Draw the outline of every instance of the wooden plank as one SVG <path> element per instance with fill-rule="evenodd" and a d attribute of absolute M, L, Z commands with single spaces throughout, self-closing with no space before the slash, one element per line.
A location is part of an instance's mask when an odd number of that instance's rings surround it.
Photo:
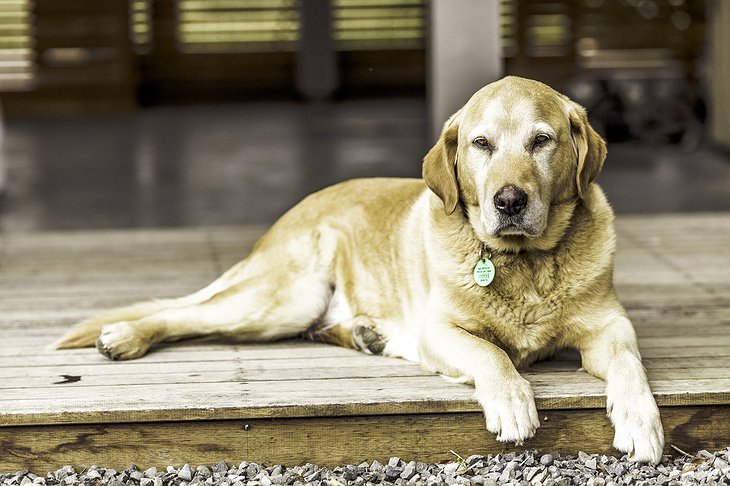
<path fill-rule="evenodd" d="M 289 359 L 268 360 L 244 359 L 217 361 L 198 361 L 169 364 L 150 363 L 136 361 L 98 363 L 64 367 L 61 371 L 56 365 L 37 367 L 23 367 L 22 365 L 0 369 L 0 378 L 7 380 L 18 378 L 29 380 L 26 385 L 36 378 L 48 379 L 55 382 L 60 373 L 79 376 L 84 379 L 76 385 L 82 385 L 92 379 L 102 380 L 107 377 L 111 379 L 121 376 L 131 377 L 127 382 L 134 382 L 138 376 L 145 376 L 152 380 L 157 379 L 154 375 L 175 374 L 202 376 L 208 373 L 233 372 L 238 370 L 254 372 L 274 372 L 278 370 L 296 369 L 371 368 L 388 368 L 392 370 L 403 369 L 403 373 L 412 373 L 408 369 L 420 369 L 418 364 L 399 359 L 378 357 L 362 354 L 357 356 L 319 357 L 307 358 L 293 357 Z M 2 381 L 0 388 L 10 387 L 7 381 Z"/>
<path fill-rule="evenodd" d="M 643 363 L 645 367 L 649 372 L 661 370 L 683 370 L 680 372 L 675 372 L 677 376 L 683 376 L 684 370 L 711 368 L 717 368 L 722 370 L 726 370 L 726 375 L 730 374 L 727 370 L 730 370 L 730 352 L 727 356 L 717 356 L 710 359 L 702 357 L 686 357 L 681 359 L 677 359 L 673 357 L 667 358 L 649 358 L 643 357 Z M 558 371 L 567 371 L 576 370 L 581 367 L 580 358 L 566 360 L 556 360 L 552 359 L 536 363 L 530 367 L 527 371 L 543 372 Z"/>
<path fill-rule="evenodd" d="M 217 419 L 254 418 L 277 416 L 307 416 L 477 411 L 480 407 L 473 399 L 473 387 L 443 381 L 431 376 L 325 379 L 268 382 L 204 383 L 194 382 L 172 386 L 150 386 L 146 384 L 96 387 L 77 394 L 59 395 L 59 389 L 5 389 L 1 399 L 0 426 L 87 422 L 95 423 Z M 605 407 L 604 382 L 585 375 L 573 383 L 553 383 L 548 376 L 526 376 L 532 383 L 538 408 L 542 410 Z M 651 386 L 660 405 L 687 406 L 699 404 L 724 405 L 730 400 L 730 378 L 652 381 Z"/>
<path fill-rule="evenodd" d="M 277 359 L 288 356 L 312 357 L 317 356 L 359 356 L 359 351 L 305 341 L 300 341 L 290 348 L 280 343 L 260 344 L 210 344 L 204 343 L 181 345 L 170 344 L 156 348 L 138 362 L 157 363 L 170 363 L 204 361 L 215 361 L 237 359 Z M 16 366 L 21 363 L 23 367 L 44 366 L 67 366 L 94 363 L 110 363 L 91 348 L 58 351 L 39 349 L 35 353 L 9 348 L 1 348 L 0 353 L 0 367 Z M 697 345 L 678 346 L 674 338 L 645 338 L 658 344 L 641 348 L 644 358 L 693 357 L 730 356 L 730 346 L 727 346 L 727 337 L 723 336 L 715 340 L 711 338 L 703 342 L 699 339 L 689 342 Z M 565 359 L 562 353 L 558 353 L 553 359 Z M 572 353 L 566 357 L 570 360 L 576 360 L 576 355 Z M 51 336 L 49 341 L 57 337 Z"/>
<path fill-rule="evenodd" d="M 352 370 L 340 377 L 311 378 L 304 373 L 288 372 L 290 378 L 267 381 L 248 380 L 244 376 L 227 383 L 196 381 L 172 383 L 170 387 L 144 382 L 83 387 L 85 391 L 77 396 L 59 397 L 59 390 L 69 387 L 41 388 L 8 388 L 3 390 L 0 402 L 12 402 L 16 408 L 26 406 L 29 411 L 40 413 L 54 413 L 60 403 L 85 409 L 107 403 L 114 397 L 114 403 L 108 403 L 109 409 L 128 410 L 130 414 L 149 409 L 158 409 L 163 402 L 167 409 L 200 408 L 199 402 L 185 403 L 184 398 L 193 394 L 210 408 L 222 408 L 257 409 L 271 407 L 347 405 L 377 401 L 396 414 L 396 404 L 430 400 L 438 403 L 438 409 L 449 409 L 452 402 L 472 401 L 473 387 L 446 381 L 437 376 L 416 372 L 411 376 L 401 368 L 390 376 L 374 371 L 370 376 L 360 377 Z M 531 383 L 540 408 L 571 408 L 556 402 L 560 398 L 570 396 L 577 398 L 592 397 L 605 400 L 605 383 L 582 372 L 573 375 L 556 373 L 524 374 L 525 378 Z M 655 395 L 668 397 L 672 404 L 691 404 L 682 395 L 689 394 L 706 397 L 705 403 L 723 403 L 730 391 L 730 378 L 685 378 L 674 375 L 668 379 L 655 378 L 650 382 Z M 152 404 L 148 397 L 159 397 Z M 347 389 L 347 396 L 338 396 Z M 282 390 L 287 390 L 286 396 L 282 396 Z"/>
<path fill-rule="evenodd" d="M 300 381 L 303 385 L 310 380 L 330 379 L 335 380 L 369 378 L 373 379 L 436 376 L 411 363 L 395 364 L 387 361 L 382 363 L 372 360 L 360 361 L 355 358 L 329 359 L 316 360 L 297 360 L 267 361 L 265 366 L 255 361 L 244 364 L 212 362 L 212 367 L 196 362 L 194 366 L 148 366 L 131 370 L 127 367 L 116 369 L 101 367 L 79 367 L 72 371 L 65 368 L 61 374 L 56 367 L 44 367 L 33 375 L 26 373 L 24 368 L 22 374 L 11 374 L 6 370 L 2 373 L 12 375 L 1 377 L 0 390 L 27 390 L 26 398 L 33 398 L 35 392 L 47 390 L 77 390 L 81 393 L 92 395 L 97 392 L 97 387 L 122 386 L 139 383 L 146 387 L 162 385 L 189 386 L 191 382 L 211 384 L 292 381 Z M 730 374 L 727 368 L 713 367 L 688 368 L 680 374 L 674 369 L 648 369 L 649 381 L 682 382 L 693 379 L 726 379 Z M 552 369 L 541 368 L 523 371 L 521 374 L 534 384 L 554 383 L 569 384 L 588 382 L 592 383 L 592 379 L 577 369 Z"/>
<path fill-rule="evenodd" d="M 213 464 L 221 460 L 237 465 L 242 459 L 269 465 L 278 464 L 294 465 L 309 462 L 331 467 L 376 459 L 384 463 L 392 456 L 428 462 L 454 461 L 453 450 L 463 456 L 533 449 L 575 454 L 581 449 L 596 453 L 617 454 L 612 448 L 613 430 L 603 409 L 586 410 L 554 410 L 541 412 L 541 429 L 520 448 L 499 443 L 486 431 L 481 413 L 467 413 L 306 418 L 278 418 L 223 421 L 214 420 L 191 423 L 164 423 L 18 427 L 0 427 L 0 438 L 4 451 L 0 458 L 0 470 L 13 471 L 24 468 L 41 473 L 59 464 L 71 464 L 82 470 L 96 463 L 121 470 L 134 463 L 141 467 L 192 464 Z M 730 436 L 730 407 L 695 406 L 691 407 L 662 407 L 661 412 L 665 433 L 665 453 L 674 454 L 670 444 L 685 450 L 715 450 L 726 446 L 726 438 Z"/>
<path fill-rule="evenodd" d="M 694 347 L 719 346 L 719 347 L 726 346 L 730 351 L 730 333 L 724 334 L 717 336 L 706 336 L 699 333 L 696 335 L 686 333 L 683 335 L 675 336 L 645 337 L 640 340 L 640 347 L 643 352 L 651 348 L 661 348 Z"/>

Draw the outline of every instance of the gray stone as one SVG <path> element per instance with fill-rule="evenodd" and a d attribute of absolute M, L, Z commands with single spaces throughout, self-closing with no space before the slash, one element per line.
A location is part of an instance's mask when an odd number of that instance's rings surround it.
<path fill-rule="evenodd" d="M 403 470 L 400 475 L 400 477 L 406 480 L 410 480 L 416 473 L 416 465 L 415 461 L 410 462 L 404 466 Z"/>
<path fill-rule="evenodd" d="M 487 479 L 493 479 L 491 480 L 497 481 L 501 475 L 501 473 L 499 472 L 490 472 L 492 473 L 488 473 L 486 476 Z"/>
<path fill-rule="evenodd" d="M 349 465 L 344 468 L 343 473 L 343 478 L 347 480 L 347 481 L 351 481 L 355 480 L 358 476 L 358 467 L 350 465 Z"/>
<path fill-rule="evenodd" d="M 483 459 L 483 456 L 479 455 L 471 455 L 466 458 L 465 462 L 467 466 L 472 466 Z"/>
<path fill-rule="evenodd" d="M 245 468 L 245 473 L 246 477 L 251 480 L 255 478 L 259 473 L 261 469 L 259 465 L 254 463 L 249 463 Z M 244 468 L 239 468 L 243 470 Z"/>
<path fill-rule="evenodd" d="M 223 474 L 227 472 L 229 468 L 228 469 L 228 465 L 225 462 L 221 461 L 213 466 L 213 471 L 214 473 Z"/>
<path fill-rule="evenodd" d="M 452 463 L 448 463 L 444 466 L 443 470 L 445 474 L 455 474 L 458 469 L 460 469 L 460 464 L 455 462 L 450 462 Z"/>
<path fill-rule="evenodd" d="M 315 471 L 305 478 L 307 482 L 311 482 L 319 480 L 321 476 L 321 470 L 317 470 Z"/>
<path fill-rule="evenodd" d="M 547 475 L 548 474 L 546 470 L 541 470 L 543 471 L 540 471 L 534 476 L 530 482 L 530 483 L 534 485 L 538 485 L 542 484 L 544 480 Z"/>
<path fill-rule="evenodd" d="M 401 473 L 403 472 L 403 468 L 395 466 L 393 466 L 389 463 L 384 470 L 385 478 L 390 481 L 394 481 L 395 479 L 399 478 Z"/>
<path fill-rule="evenodd" d="M 430 466 L 428 464 L 420 462 L 416 462 L 416 470 L 421 476 L 425 475 L 422 473 L 429 471 Z"/>
<path fill-rule="evenodd" d="M 192 472 L 189 464 L 185 464 L 177 473 L 177 477 L 183 480 L 184 481 L 190 481 L 192 478 Z"/>
<path fill-rule="evenodd" d="M 396 467 L 398 466 L 400 462 L 400 458 L 396 457 L 391 457 L 388 462 L 388 465 L 392 467 Z"/>
<path fill-rule="evenodd" d="M 406 484 L 411 485 L 417 485 L 421 483 L 422 483 L 420 474 L 416 473 L 415 475 L 408 480 Z"/>
<path fill-rule="evenodd" d="M 584 463 L 587 468 L 594 470 L 597 468 L 597 462 L 595 458 L 590 458 L 592 459 L 589 459 Z"/>
<path fill-rule="evenodd" d="M 383 469 L 383 465 L 379 462 L 377 460 L 373 460 L 373 461 L 370 466 L 370 470 L 376 472 L 382 471 Z"/>
<path fill-rule="evenodd" d="M 543 466 L 548 466 L 553 464 L 554 460 L 553 456 L 550 454 L 545 454 L 540 457 L 540 464 L 545 465 Z"/>
<path fill-rule="evenodd" d="M 101 479 L 102 478 L 102 474 L 96 469 L 91 469 L 86 472 L 86 476 L 89 478 L 97 479 Z"/>
<path fill-rule="evenodd" d="M 130 478 L 134 479 L 134 480 L 139 482 L 144 476 L 144 475 L 141 471 L 137 470 L 135 470 L 130 472 Z"/>

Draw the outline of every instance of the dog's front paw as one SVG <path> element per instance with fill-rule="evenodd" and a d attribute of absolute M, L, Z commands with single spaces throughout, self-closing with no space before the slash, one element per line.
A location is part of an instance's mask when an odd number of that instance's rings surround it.
<path fill-rule="evenodd" d="M 477 383 L 476 390 L 477 399 L 484 410 L 487 430 L 495 434 L 498 441 L 505 442 L 512 442 L 519 446 L 527 439 L 533 436 L 540 424 L 532 390 L 529 383 L 519 375 L 511 379 L 496 381 L 491 381 L 485 384 Z"/>
<path fill-rule="evenodd" d="M 113 324 L 107 325 L 102 328 L 101 333 L 96 342 L 96 346 L 100 353 L 110 360 L 125 360 L 134 359 L 144 356 L 152 343 L 148 336 L 141 332 L 128 322 L 120 322 Z"/>
<path fill-rule="evenodd" d="M 623 395 L 616 395 L 608 391 L 608 415 L 615 428 L 615 434 L 613 446 L 620 451 L 626 453 L 630 461 L 643 462 L 656 464 L 661 460 L 664 443 L 664 434 L 657 405 L 651 393 L 648 388 L 635 396 Z"/>

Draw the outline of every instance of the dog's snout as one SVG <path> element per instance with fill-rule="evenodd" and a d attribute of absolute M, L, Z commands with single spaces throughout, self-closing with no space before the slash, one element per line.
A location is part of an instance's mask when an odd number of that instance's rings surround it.
<path fill-rule="evenodd" d="M 514 216 L 520 214 L 526 208 L 528 199 L 527 193 L 521 189 L 513 185 L 506 185 L 497 191 L 494 197 L 494 204 L 496 209 L 501 213 L 507 216 Z"/>

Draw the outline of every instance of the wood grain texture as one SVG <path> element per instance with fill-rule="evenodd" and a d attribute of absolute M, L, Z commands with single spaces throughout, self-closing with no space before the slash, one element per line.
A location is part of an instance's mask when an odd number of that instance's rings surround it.
<path fill-rule="evenodd" d="M 449 459 L 449 448 L 463 454 L 504 450 L 485 430 L 471 386 L 450 383 L 408 361 L 365 355 L 351 350 L 315 343 L 287 341 L 263 345 L 201 340 L 156 347 L 144 359 L 128 362 L 108 362 L 93 349 L 50 351 L 44 348 L 75 322 L 103 309 L 149 298 L 175 296 L 199 289 L 249 252 L 264 227 L 83 232 L 0 235 L 0 391 L 0 459 L 0 470 L 55 463 L 129 465 L 252 460 L 267 462 L 335 464 L 391 455 L 431 461 Z M 669 443 L 689 449 L 729 446 L 730 398 L 730 214 L 694 214 L 690 216 L 621 217 L 617 221 L 619 244 L 615 277 L 617 289 L 636 328 L 645 365 L 662 414 Z M 564 450 L 610 451 L 612 431 L 605 417 L 604 384 L 581 370 L 578 353 L 565 351 L 522 372 L 532 385 L 541 416 L 549 418 L 529 447 Z"/>
<path fill-rule="evenodd" d="M 42 474 L 52 464 L 71 464 L 81 469 L 96 464 L 122 469 L 134 463 L 141 467 L 192 464 L 212 464 L 222 460 L 234 465 L 242 461 L 292 465 L 310 462 L 332 467 L 377 459 L 384 463 L 391 456 L 428 462 L 454 461 L 455 456 L 448 451 L 454 450 L 464 457 L 473 454 L 484 454 L 523 449 L 499 443 L 485 430 L 482 413 L 414 414 L 313 418 L 287 418 L 134 424 L 110 424 L 0 428 L 0 471 L 14 471 L 25 467 Z M 552 410 L 541 413 L 541 427 L 533 438 L 525 443 L 524 448 L 575 454 L 581 449 L 596 453 L 616 453 L 611 447 L 613 430 L 602 409 Z M 717 449 L 725 446 L 730 435 L 730 409 L 726 407 L 694 407 L 663 407 L 661 411 L 666 437 L 666 453 L 671 454 L 670 443 L 684 450 Z"/>

